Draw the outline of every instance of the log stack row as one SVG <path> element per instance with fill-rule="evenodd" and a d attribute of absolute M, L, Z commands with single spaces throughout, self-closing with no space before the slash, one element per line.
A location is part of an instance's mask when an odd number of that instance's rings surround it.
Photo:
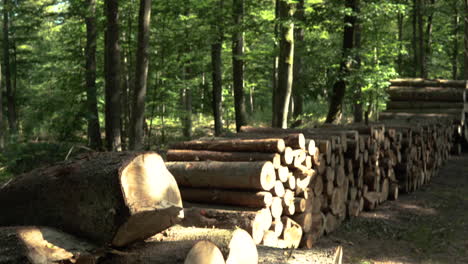
<path fill-rule="evenodd" d="M 283 129 L 243 127 L 239 133 L 225 137 L 178 143 L 167 154 L 167 165 L 181 187 L 182 199 L 191 202 L 200 203 L 184 212 L 192 222 L 187 225 L 228 227 L 239 226 L 249 231 L 257 243 L 277 247 L 289 247 L 293 244 L 286 242 L 285 227 L 298 224 L 302 231 L 301 246 L 309 248 L 324 234 L 332 233 L 346 218 L 358 216 L 362 210 L 373 210 L 383 201 L 397 199 L 400 192 L 410 192 L 428 182 L 448 157 L 454 141 L 452 121 L 443 123 L 439 118 L 425 118 L 415 122 L 392 120 L 370 124 L 332 125 L 303 129 Z M 235 210 L 225 206 L 236 206 Z M 294 153 L 290 159 L 287 153 Z"/>
<path fill-rule="evenodd" d="M 449 80 L 435 79 L 437 80 L 419 79 L 396 79 L 390 81 L 391 83 L 388 92 L 390 96 L 390 100 L 387 104 L 387 110 L 380 114 L 380 120 L 404 120 L 408 121 L 434 119 L 438 120 L 442 122 L 450 121 L 453 129 L 452 133 L 455 136 L 453 153 L 461 149 L 461 144 L 468 142 L 468 129 L 465 121 L 467 108 L 466 99 L 466 93 L 467 85 L 466 81 Z"/>

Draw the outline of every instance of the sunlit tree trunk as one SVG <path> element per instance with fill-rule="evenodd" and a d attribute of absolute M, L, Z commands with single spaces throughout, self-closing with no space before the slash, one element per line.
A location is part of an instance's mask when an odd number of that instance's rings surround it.
<path fill-rule="evenodd" d="M 244 54 L 243 19 L 244 21 L 244 0 L 233 0 L 233 21 L 236 28 L 233 34 L 232 47 L 233 78 L 235 108 L 236 128 L 238 132 L 241 126 L 246 125 L 247 117 L 245 103 L 244 78 L 244 59 L 242 58 Z"/>
<path fill-rule="evenodd" d="M 356 0 L 346 0 L 346 7 L 352 9 L 353 14 L 349 15 L 345 15 L 344 22 L 343 45 L 342 52 L 342 56 L 339 73 L 338 80 L 334 83 L 328 113 L 325 123 L 332 123 L 340 120 L 342 114 L 343 106 L 343 101 L 346 90 L 346 78 L 350 72 L 350 68 L 352 64 L 351 52 L 353 48 L 354 42 L 354 34 L 356 18 L 354 15 L 356 6 Z"/>
<path fill-rule="evenodd" d="M 399 45 L 397 63 L 398 68 L 398 72 L 401 76 L 403 73 L 403 52 L 402 54 L 403 48 L 403 31 L 404 15 L 400 12 L 399 11 L 397 19 L 398 21 L 398 39 Z"/>
<path fill-rule="evenodd" d="M 223 33 L 222 24 L 222 17 L 219 13 L 216 20 L 216 24 L 213 27 L 215 31 L 214 38 L 214 42 L 211 46 L 211 52 L 212 74 L 212 82 L 213 110 L 214 120 L 215 136 L 221 135 L 223 126 L 222 121 L 222 60 L 221 56 L 222 50 Z M 219 7 L 222 11 L 223 5 L 223 0 L 219 0 Z"/>
<path fill-rule="evenodd" d="M 458 30 L 460 17 L 459 14 L 457 3 L 459 1 L 455 1 L 453 7 L 454 14 L 452 28 L 453 26 L 453 49 L 451 54 L 452 70 L 452 79 L 455 80 L 458 78 L 458 61 L 459 43 L 458 45 L 459 38 L 459 34 Z"/>
<path fill-rule="evenodd" d="M 140 2 L 138 32 L 138 40 L 136 64 L 135 87 L 133 98 L 133 109 L 132 113 L 131 126 L 130 149 L 135 150 L 141 150 L 144 148 L 144 144 L 143 140 L 144 136 L 145 112 L 145 105 L 147 89 L 147 83 L 149 60 L 149 56 L 148 52 L 149 46 L 150 24 L 151 12 L 151 0 L 140 0 Z"/>
<path fill-rule="evenodd" d="M 293 99 L 294 103 L 293 112 L 293 118 L 298 119 L 303 113 L 303 109 L 304 95 L 306 87 L 305 77 L 303 74 L 303 63 L 302 58 L 305 53 L 305 47 L 304 38 L 305 32 L 304 28 L 305 24 L 304 7 L 304 0 L 300 0 L 297 5 L 295 15 L 295 19 L 302 24 L 298 26 L 296 25 L 294 30 L 295 44 L 293 72 Z M 301 123 L 301 120 L 296 120 L 294 124 L 298 125 Z"/>
<path fill-rule="evenodd" d="M 279 103 L 278 100 L 278 65 L 279 59 L 277 49 L 278 49 L 277 40 L 278 38 L 279 40 L 279 25 L 280 25 L 279 21 L 280 17 L 279 12 L 279 5 L 280 0 L 275 0 L 275 19 L 274 36 L 275 40 L 274 45 L 274 54 L 272 72 L 272 126 L 277 126 L 278 121 L 277 119 L 278 113 L 277 115 Z"/>
<path fill-rule="evenodd" d="M 119 37 L 118 14 L 118 0 L 105 0 L 105 11 L 107 20 L 107 24 L 105 40 L 105 98 L 106 140 L 107 149 L 111 151 L 121 151 L 121 111 L 120 92 L 121 88 L 120 81 L 120 56 Z"/>
<path fill-rule="evenodd" d="M 278 66 L 278 79 L 277 96 L 278 100 L 277 109 L 277 114 L 275 127 L 287 128 L 288 124 L 288 118 L 289 106 L 292 92 L 293 74 L 294 50 L 294 24 L 290 20 L 294 14 L 294 10 L 290 3 L 286 0 L 280 0 L 279 3 L 280 33 L 280 50 Z"/>
<path fill-rule="evenodd" d="M 100 149 L 102 145 L 99 120 L 99 116 L 97 104 L 96 77 L 96 43 L 97 35 L 95 11 L 96 11 L 96 0 L 87 0 L 87 10 L 85 19 L 87 35 L 87 39 L 85 51 L 86 55 L 86 78 L 87 110 L 88 132 L 89 144 L 92 149 Z"/>
<path fill-rule="evenodd" d="M 417 3 L 418 9 L 418 42 L 419 46 L 418 48 L 420 52 L 419 61 L 419 67 L 420 65 L 419 73 L 420 77 L 425 78 L 427 78 L 427 56 L 425 44 L 424 33 L 424 20 L 423 11 L 425 7 L 424 6 L 424 0 L 418 0 L 418 5 Z"/>

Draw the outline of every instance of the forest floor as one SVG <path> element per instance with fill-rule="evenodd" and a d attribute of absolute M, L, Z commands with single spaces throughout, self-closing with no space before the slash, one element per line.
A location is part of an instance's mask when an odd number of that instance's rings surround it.
<path fill-rule="evenodd" d="M 272 260 L 275 254 L 273 250 L 260 250 L 261 256 L 261 263 L 289 263 L 294 264 L 317 263 L 328 263 L 332 260 L 335 249 L 339 246 L 343 246 L 343 264 L 440 264 L 468 263 L 468 153 L 458 157 L 452 157 L 433 179 L 431 183 L 414 193 L 401 195 L 398 200 L 384 203 L 376 211 L 363 213 L 357 218 L 347 221 L 337 230 L 330 235 L 322 238 L 313 250 L 295 250 L 290 257 L 277 254 L 277 261 Z"/>

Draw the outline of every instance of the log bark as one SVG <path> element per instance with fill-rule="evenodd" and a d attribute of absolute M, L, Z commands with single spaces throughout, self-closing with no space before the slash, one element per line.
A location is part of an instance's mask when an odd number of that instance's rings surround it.
<path fill-rule="evenodd" d="M 220 204 L 245 207 L 252 208 L 262 208 L 269 207 L 272 203 L 273 197 L 270 192 L 249 192 L 233 190 L 214 189 L 194 188 L 187 188 L 181 187 L 180 190 L 183 201 L 187 201 L 197 203 Z"/>
<path fill-rule="evenodd" d="M 467 88 L 467 82 L 463 80 L 453 80 L 437 79 L 431 80 L 420 78 L 403 78 L 401 79 L 396 79 L 390 80 L 392 86 L 401 86 L 424 87 L 442 87 L 463 88 Z"/>
<path fill-rule="evenodd" d="M 276 175 L 274 167 L 271 162 L 227 162 L 206 161 L 202 162 L 167 162 L 166 165 L 169 170 L 174 176 L 179 186 L 188 187 L 214 188 L 231 189 L 241 189 L 267 191 L 271 190 L 274 186 L 276 182 Z"/>
<path fill-rule="evenodd" d="M 465 116 L 463 112 L 457 113 L 406 113 L 390 111 L 380 113 L 379 118 L 381 120 L 403 120 L 408 122 L 422 120 L 430 120 L 430 119 L 442 121 L 443 120 L 458 124 L 464 124 L 465 120 Z"/>
<path fill-rule="evenodd" d="M 81 261 L 92 260 L 97 261 L 98 257 L 92 253 L 97 247 L 72 236 L 55 229 L 46 227 L 22 226 L 14 227 L 0 227 L 0 264 L 29 264 L 52 263 L 73 263 L 70 261 Z"/>
<path fill-rule="evenodd" d="M 441 102 L 433 101 L 391 101 L 387 102 L 387 109 L 389 110 L 406 109 L 419 109 L 417 110 L 426 109 L 459 109 L 463 111 L 468 109 L 468 105 L 466 103 L 462 102 L 449 102 L 439 101 Z"/>
<path fill-rule="evenodd" d="M 178 215 L 182 208 L 182 203 L 178 187 L 173 177 L 166 168 L 161 157 L 155 153 L 97 153 L 85 156 L 78 160 L 36 170 L 19 176 L 0 189 L 0 207 L 2 211 L 0 218 L 0 225 L 45 225 L 59 228 L 65 231 L 91 240 L 97 244 L 111 244 L 115 246 L 124 246 L 132 242 L 147 238 L 171 226 L 179 220 Z"/>
<path fill-rule="evenodd" d="M 288 248 L 298 248 L 301 240 L 303 231 L 302 230 L 301 226 L 290 218 L 285 216 L 281 218 L 281 219 L 283 223 L 284 227 L 282 236 L 280 238 L 284 240 L 286 244 L 284 245 Z"/>
<path fill-rule="evenodd" d="M 465 89 L 456 88 L 426 87 L 411 87 L 391 86 L 388 91 L 390 97 L 390 101 L 419 101 L 454 102 L 461 103 L 465 102 L 466 98 L 465 93 L 466 95 Z"/>
<path fill-rule="evenodd" d="M 184 211 L 185 218 L 180 224 L 187 227 L 193 226 L 198 227 L 205 227 L 209 228 L 214 227 L 224 229 L 231 229 L 237 227 L 244 229 L 251 235 L 255 243 L 259 244 L 262 240 L 265 231 L 270 229 L 272 222 L 272 216 L 269 209 L 264 209 L 257 211 L 241 211 L 212 208 L 208 207 L 197 207 L 185 208 Z"/>
<path fill-rule="evenodd" d="M 268 139 L 237 139 L 215 140 L 196 141 L 192 141 L 180 142 L 172 145 L 171 148 L 176 149 L 208 150 L 217 151 L 235 151 L 258 152 L 282 153 L 285 148 L 285 143 L 283 139 L 273 138 Z"/>
<path fill-rule="evenodd" d="M 217 151 L 195 150 L 169 149 L 166 156 L 167 161 L 271 161 L 276 169 L 281 163 L 281 158 L 280 154 L 276 153 L 249 152 L 229 152 Z"/>

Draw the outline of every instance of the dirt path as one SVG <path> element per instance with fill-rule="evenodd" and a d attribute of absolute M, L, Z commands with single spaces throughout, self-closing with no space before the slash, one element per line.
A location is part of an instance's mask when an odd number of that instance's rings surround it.
<path fill-rule="evenodd" d="M 319 263 L 320 259 L 328 255 L 339 245 L 343 246 L 344 258 L 343 263 L 370 264 L 370 263 L 439 264 L 468 263 L 468 155 L 457 157 L 452 157 L 431 183 L 414 193 L 400 196 L 399 200 L 395 202 L 387 202 L 380 206 L 377 211 L 364 213 L 359 217 L 347 222 L 329 237 L 322 238 L 312 252 L 296 251 L 287 263 Z M 308 258 L 308 262 L 299 261 L 304 258 Z"/>

